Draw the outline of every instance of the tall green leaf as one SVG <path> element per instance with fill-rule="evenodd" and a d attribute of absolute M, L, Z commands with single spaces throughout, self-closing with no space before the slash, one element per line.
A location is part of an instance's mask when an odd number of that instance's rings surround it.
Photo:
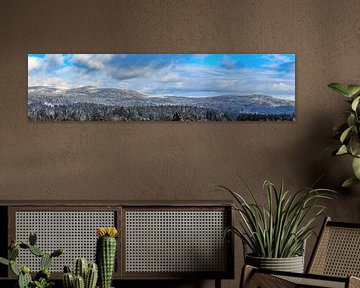
<path fill-rule="evenodd" d="M 347 88 L 347 90 L 351 96 L 353 96 L 359 93 L 360 93 L 360 85 L 348 85 Z"/>
<path fill-rule="evenodd" d="M 354 173 L 357 179 L 360 179 L 360 158 L 354 157 L 353 159 L 352 166 Z"/>
<path fill-rule="evenodd" d="M 360 98 L 360 96 L 357 97 L 352 101 L 351 106 L 352 110 L 355 111 L 356 111 L 359 104 Z"/>
<path fill-rule="evenodd" d="M 343 145 L 337 150 L 336 154 L 337 156 L 340 155 L 348 154 L 348 150 L 346 145 Z"/>
<path fill-rule="evenodd" d="M 343 96 L 350 98 L 351 96 L 351 95 L 346 85 L 339 83 L 332 83 L 327 86 Z"/>
<path fill-rule="evenodd" d="M 340 139 L 341 143 L 345 143 L 344 142 L 346 139 L 350 131 L 352 130 L 353 126 L 352 126 L 350 127 L 349 127 L 341 134 Z"/>

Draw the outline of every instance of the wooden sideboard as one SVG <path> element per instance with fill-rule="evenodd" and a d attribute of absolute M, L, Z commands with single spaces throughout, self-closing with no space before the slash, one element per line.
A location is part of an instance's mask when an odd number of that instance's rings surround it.
<path fill-rule="evenodd" d="M 216 287 L 220 287 L 222 279 L 234 279 L 234 241 L 233 236 L 223 239 L 223 229 L 233 224 L 233 215 L 231 204 L 220 201 L 141 201 L 2 201 L 0 205 L 0 226 L 3 230 L 0 234 L 0 256 L 6 257 L 8 247 L 12 240 L 21 241 L 26 241 L 29 232 L 34 231 L 38 233 L 38 244 L 43 250 L 61 248 L 65 248 L 65 254 L 54 260 L 51 267 L 53 279 L 60 279 L 63 265 L 71 265 L 77 257 L 84 256 L 94 261 L 96 237 L 96 228 L 100 226 L 115 226 L 119 229 L 117 258 L 114 276 L 114 281 L 137 280 L 166 280 L 170 281 L 176 279 L 188 280 L 215 279 Z M 0 280 L 5 284 L 15 277 L 5 265 L 0 265 Z M 33 272 L 37 269 L 37 260 L 34 256 L 21 254 L 18 259 L 28 264 Z"/>

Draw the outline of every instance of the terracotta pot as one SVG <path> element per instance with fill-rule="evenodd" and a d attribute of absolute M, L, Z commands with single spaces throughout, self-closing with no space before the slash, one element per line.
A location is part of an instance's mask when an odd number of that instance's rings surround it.
<path fill-rule="evenodd" d="M 246 255 L 245 259 L 245 263 L 252 266 L 260 268 L 278 271 L 282 271 L 302 273 L 304 272 L 304 256 L 298 256 L 286 258 L 269 258 L 257 257 L 249 255 Z"/>

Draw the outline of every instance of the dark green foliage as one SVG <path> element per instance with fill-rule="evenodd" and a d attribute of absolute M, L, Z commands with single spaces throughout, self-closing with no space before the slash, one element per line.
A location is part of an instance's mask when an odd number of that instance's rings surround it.
<path fill-rule="evenodd" d="M 295 119 L 295 114 L 250 114 L 242 113 L 237 116 L 236 121 L 294 121 Z M 229 121 L 233 121 L 235 120 L 231 120 Z"/>
<path fill-rule="evenodd" d="M 342 187 L 348 187 L 360 183 L 360 85 L 347 85 L 339 83 L 332 83 L 327 86 L 345 97 L 351 109 L 346 111 L 347 119 L 342 123 L 334 127 L 335 137 L 339 140 L 339 144 L 333 154 L 339 156 L 348 154 L 351 155 L 352 159 L 353 176 L 343 182 Z"/>
<path fill-rule="evenodd" d="M 79 103 L 64 105 L 55 105 L 49 106 L 39 102 L 33 102 L 28 105 L 28 118 L 35 121 L 292 121 L 296 118 L 294 114 L 269 114 L 241 113 L 225 112 L 213 109 L 195 106 L 177 105 L 138 106 L 107 106 L 102 104 L 84 103 Z"/>
<path fill-rule="evenodd" d="M 176 113 L 173 115 L 173 117 L 172 121 L 181 121 L 181 118 L 178 112 L 174 112 Z"/>

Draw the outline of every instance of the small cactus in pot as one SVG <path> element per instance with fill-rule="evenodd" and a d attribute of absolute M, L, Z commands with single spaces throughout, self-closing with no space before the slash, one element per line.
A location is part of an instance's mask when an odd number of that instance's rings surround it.
<path fill-rule="evenodd" d="M 88 263 L 87 259 L 83 258 L 78 258 L 74 264 L 74 271 L 72 274 L 70 267 L 66 266 L 64 267 L 63 280 L 63 288 L 95 288 L 97 283 L 98 275 L 98 269 L 97 264 L 92 262 Z"/>
<path fill-rule="evenodd" d="M 116 237 L 118 233 L 117 229 L 114 227 L 102 227 L 97 229 L 97 233 L 98 237 L 96 251 L 96 259 L 99 269 L 99 284 L 100 288 L 111 288 L 112 277 L 114 270 L 115 261 L 116 255 L 116 248 L 117 244 Z"/>
<path fill-rule="evenodd" d="M 96 263 L 89 263 L 85 278 L 85 287 L 88 288 L 95 288 L 98 278 L 98 267 Z"/>

